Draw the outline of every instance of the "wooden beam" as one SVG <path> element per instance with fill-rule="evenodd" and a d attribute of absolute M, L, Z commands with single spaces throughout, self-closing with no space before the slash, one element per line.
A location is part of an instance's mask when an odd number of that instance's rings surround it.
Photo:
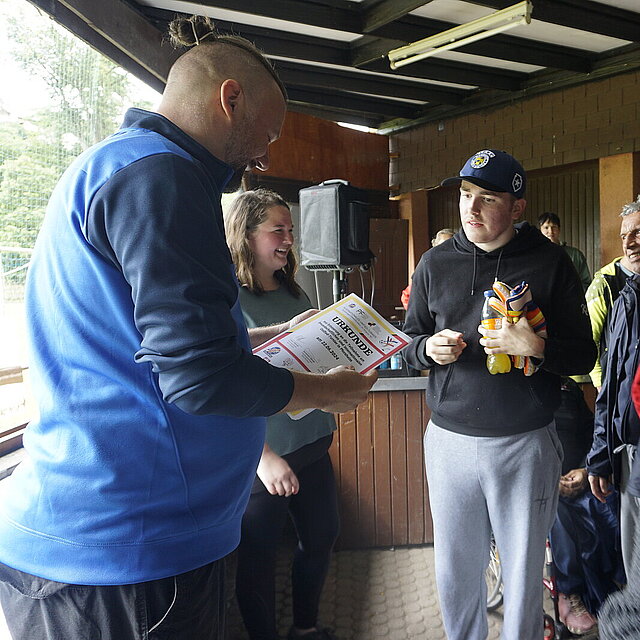
<path fill-rule="evenodd" d="M 457 49 L 461 52 L 513 61 L 520 63 L 584 73 L 588 73 L 592 68 L 593 53 L 559 45 L 547 44 L 541 44 L 533 40 L 528 40 L 506 36 L 493 36 L 489 42 L 482 41 Z M 364 66 L 370 60 L 386 57 L 389 50 L 405 45 L 409 41 L 383 37 L 375 38 L 368 35 L 351 44 L 353 66 Z M 391 31 L 390 34 L 401 35 L 401 31 Z M 420 37 L 425 37 L 431 34 L 426 34 Z M 431 62 L 437 59 L 432 57 Z"/>
<path fill-rule="evenodd" d="M 242 36 L 253 42 L 268 56 L 276 56 L 290 58 L 296 60 L 306 60 L 334 65 L 360 67 L 388 75 L 392 74 L 388 64 L 368 64 L 375 59 L 379 59 L 395 46 L 401 46 L 405 42 L 384 40 L 369 36 L 359 39 L 356 46 L 345 42 L 335 41 L 288 32 L 216 20 L 215 24 L 220 31 L 234 33 Z M 396 70 L 393 74 L 410 77 L 418 77 L 445 82 L 454 82 L 496 89 L 517 90 L 526 78 L 526 74 L 505 70 L 498 71 L 477 65 L 466 65 L 449 61 L 438 61 L 434 59 L 428 63 L 413 64 L 410 68 Z M 152 19 L 166 30 L 166 25 L 176 14 L 162 10 L 148 12 Z M 384 43 L 382 49 L 369 53 L 366 47 L 366 42 Z M 437 90 L 458 92 L 459 89 L 439 88 Z M 436 101 L 435 94 L 432 99 Z"/>
<path fill-rule="evenodd" d="M 330 92 L 287 86 L 289 100 L 295 102 L 309 103 L 353 111 L 362 111 L 366 113 L 408 118 L 416 117 L 420 110 L 420 105 L 413 105 L 403 102 L 339 91 L 335 90 Z"/>
<path fill-rule="evenodd" d="M 76 14 L 60 3 L 49 0 L 29 0 L 30 3 L 47 13 L 57 22 L 66 28 L 83 41 L 110 59 L 115 63 L 160 93 L 164 90 L 166 79 L 163 74 L 151 72 L 148 68 L 139 64 L 124 51 L 102 36 Z"/>
<path fill-rule="evenodd" d="M 457 49 L 462 52 L 540 66 L 585 72 L 590 70 L 590 62 L 593 56 L 591 52 L 554 44 L 540 42 L 530 39 L 504 35 L 497 35 L 487 39 L 481 40 Z M 449 29 L 458 25 L 452 23 L 415 16 L 407 17 L 389 24 L 376 31 L 376 36 L 403 41 L 407 43 L 416 41 Z"/>
<path fill-rule="evenodd" d="M 594 33 L 635 42 L 640 42 L 640 16 L 637 12 L 631 11 L 591 0 L 534 0 L 533 5 L 532 19 Z M 467 0 L 475 4 L 489 7 L 499 10 L 514 3 L 510 0 Z"/>
<path fill-rule="evenodd" d="M 640 41 L 640 17 L 637 12 L 627 11 L 619 8 L 588 0 L 581 0 L 577 2 L 570 0 L 536 0 L 532 15 L 534 19 L 586 31 L 593 33 L 635 42 Z"/>
<path fill-rule="evenodd" d="M 447 104 L 460 104 L 467 92 L 462 90 L 450 90 L 444 87 L 413 81 L 362 73 L 357 71 L 346 71 L 333 68 L 326 68 L 283 61 L 276 61 L 275 66 L 282 80 L 288 85 L 341 89 L 342 90 L 384 96 Z"/>
<path fill-rule="evenodd" d="M 111 0 L 111 2 L 95 2 L 91 0 L 59 0 L 59 2 L 75 13 L 105 39 L 126 53 L 130 58 L 165 82 L 169 69 L 180 54 L 163 40 L 164 34 L 150 24 L 142 15 L 120 0 Z"/>
<path fill-rule="evenodd" d="M 361 24 L 360 14 L 351 2 L 345 1 L 326 4 L 322 2 L 310 1 L 300 2 L 296 0 L 260 0 L 198 0 L 197 4 L 205 8 L 218 9 L 226 9 L 254 15 L 338 30 L 350 33 L 359 33 Z M 204 10 L 202 14 L 208 14 Z"/>
<path fill-rule="evenodd" d="M 487 67 L 476 65 L 466 65 L 463 69 L 457 64 L 445 60 L 437 61 L 432 58 L 427 61 L 415 63 L 392 71 L 389 67 L 388 61 L 380 60 L 366 64 L 362 68 L 373 71 L 411 77 L 417 77 L 445 82 L 453 82 L 470 86 L 509 91 L 518 91 L 527 78 L 526 74 L 505 70 L 495 73 Z"/>
<path fill-rule="evenodd" d="M 267 2 L 256 2 L 252 0 L 200 0 L 199 5 L 211 8 L 211 15 L 215 8 L 224 8 L 256 15 L 284 20 L 291 22 L 344 31 L 348 33 L 362 34 L 362 13 L 357 11 L 357 3 L 332 0 L 331 2 L 309 1 L 303 3 L 292 0 L 275 0 Z M 533 41 L 529 39 L 507 36 L 493 36 L 489 42 L 481 41 L 465 47 L 460 51 L 540 66 L 589 73 L 592 54 L 567 47 Z M 411 15 L 385 23 L 374 29 L 376 36 L 398 41 L 402 44 L 415 41 L 456 26 L 455 24 Z M 389 0 L 389 7 L 406 5 L 410 0 Z M 234 22 L 234 29 L 249 33 L 251 27 Z M 278 31 L 282 36 L 288 32 Z"/>
<path fill-rule="evenodd" d="M 350 48 L 348 42 L 339 41 L 316 37 L 303 34 L 244 24 L 215 19 L 214 22 L 216 29 L 223 33 L 232 33 L 244 37 L 252 42 L 267 55 L 284 57 L 345 66 L 350 66 Z M 145 15 L 158 25 L 161 31 L 165 32 L 170 21 L 175 17 L 176 13 L 157 9 L 145 10 Z"/>
<path fill-rule="evenodd" d="M 362 18 L 362 32 L 367 33 L 371 32 L 404 16 L 411 11 L 432 1 L 433 0 L 383 0 L 368 4 L 371 5 L 363 7 L 364 11 Z"/>
<path fill-rule="evenodd" d="M 361 126 L 376 128 L 386 119 L 378 114 L 373 114 L 362 112 L 356 112 L 317 105 L 290 102 L 288 105 L 288 111 L 309 115 L 325 120 L 329 120 L 337 122 L 344 122 Z"/>

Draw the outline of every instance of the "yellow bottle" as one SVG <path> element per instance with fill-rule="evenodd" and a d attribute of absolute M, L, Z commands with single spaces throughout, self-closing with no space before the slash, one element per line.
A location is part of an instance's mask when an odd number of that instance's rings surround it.
<path fill-rule="evenodd" d="M 493 291 L 489 290 L 484 292 L 485 299 L 482 310 L 481 317 L 481 323 L 484 328 L 492 330 L 500 329 L 502 324 L 502 316 L 489 305 L 489 300 L 493 295 Z M 511 360 L 508 354 L 491 354 L 486 356 L 486 366 L 490 374 L 494 375 L 500 373 L 508 373 L 511 369 Z"/>

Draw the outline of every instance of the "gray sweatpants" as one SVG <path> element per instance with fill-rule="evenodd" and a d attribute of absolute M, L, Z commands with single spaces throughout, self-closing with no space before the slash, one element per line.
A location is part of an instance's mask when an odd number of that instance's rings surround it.
<path fill-rule="evenodd" d="M 425 461 L 433 521 L 436 577 L 444 626 L 449 640 L 485 640 L 488 632 L 486 605 L 486 585 L 484 575 L 489 559 L 490 534 L 493 529 L 501 561 L 504 587 L 504 620 L 501 640 L 540 640 L 543 635 L 543 574 L 545 541 L 555 516 L 562 457 L 562 450 L 553 423 L 544 428 L 514 436 L 482 438 L 457 434 L 443 429 L 429 421 L 424 437 Z"/>
<path fill-rule="evenodd" d="M 632 467 L 637 453 L 637 447 L 627 444 L 621 453 L 620 514 L 621 545 L 624 567 L 629 579 L 633 573 L 635 580 L 640 579 L 640 498 L 633 496 L 627 489 Z"/>

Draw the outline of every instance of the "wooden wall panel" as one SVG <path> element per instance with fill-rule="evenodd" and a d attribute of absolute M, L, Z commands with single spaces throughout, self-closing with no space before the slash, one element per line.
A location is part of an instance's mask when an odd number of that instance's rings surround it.
<path fill-rule="evenodd" d="M 371 392 L 368 401 L 354 411 L 336 416 L 339 426 L 330 452 L 337 480 L 342 524 L 338 548 L 360 548 L 428 543 L 433 541 L 432 528 L 422 452 L 422 435 L 430 413 L 423 400 L 424 391 Z"/>
<path fill-rule="evenodd" d="M 598 166 L 597 162 L 592 161 L 530 173 L 527 190 L 527 206 L 524 218 L 536 226 L 539 214 L 549 211 L 557 214 L 561 221 L 561 240 L 580 249 L 584 253 L 592 275 L 600 266 L 600 220 Z"/>
<path fill-rule="evenodd" d="M 425 472 L 423 471 L 422 475 L 424 500 L 423 507 L 423 521 L 424 527 L 423 538 L 429 541 L 433 541 L 433 524 L 431 514 L 428 490 L 428 485 Z M 424 393 L 420 395 L 421 413 L 423 417 L 425 428 L 431 416 L 431 412 L 426 402 L 426 397 Z M 423 433 L 420 433 L 420 450 L 423 451 Z M 422 457 L 424 467 L 424 454 Z"/>
<path fill-rule="evenodd" d="M 355 540 L 359 529 L 358 512 L 358 481 L 356 431 L 356 415 L 355 410 L 347 413 L 336 416 L 339 428 L 334 438 L 330 453 L 337 483 L 340 507 L 341 529 L 341 538 L 348 540 Z"/>
<path fill-rule="evenodd" d="M 361 535 L 367 539 L 375 539 L 375 527 L 374 476 L 372 442 L 371 402 L 361 404 L 356 410 L 356 466 L 358 482 L 358 492 L 357 497 L 358 509 L 357 526 L 358 530 L 356 535 Z"/>
<path fill-rule="evenodd" d="M 438 230 L 445 228 L 459 229 L 460 225 L 459 207 L 458 203 L 459 199 L 459 191 L 458 187 L 441 187 L 428 191 L 428 200 L 429 222 L 428 231 L 430 239 L 434 237 Z M 429 243 L 428 248 L 432 245 Z"/>
<path fill-rule="evenodd" d="M 372 418 L 374 427 L 372 431 L 372 446 L 374 466 L 374 488 L 375 538 L 378 545 L 386 546 L 393 544 L 392 531 L 392 518 L 390 456 L 391 452 L 390 439 L 389 394 L 381 394 L 376 392 L 372 394 Z"/>
<path fill-rule="evenodd" d="M 422 255 L 430 246 L 429 219 L 427 192 L 423 190 L 400 196 L 394 201 L 398 207 L 398 217 L 408 222 L 409 243 L 407 256 L 408 260 L 408 273 L 409 277 L 412 275 Z"/>
<path fill-rule="evenodd" d="M 375 287 L 373 306 L 384 318 L 393 319 L 397 314 L 396 307 L 400 306 L 400 298 L 402 290 L 408 285 L 408 272 L 406 259 L 408 242 L 408 221 L 395 219 L 370 219 L 370 236 L 369 247 L 375 257 L 373 270 L 362 274 L 356 270 L 348 276 L 348 290 L 355 293 L 370 303 L 371 293 Z"/>
<path fill-rule="evenodd" d="M 599 165 L 600 188 L 601 224 L 601 263 L 606 264 L 621 254 L 620 227 L 621 222 L 619 214 L 625 204 L 634 200 L 640 192 L 640 152 L 615 155 L 601 159 Z"/>
<path fill-rule="evenodd" d="M 407 545 L 409 541 L 409 517 L 410 513 L 408 508 L 407 441 L 407 419 L 405 407 L 406 395 L 401 393 L 389 394 L 390 454 L 390 472 L 392 515 L 392 538 L 395 545 Z"/>
<path fill-rule="evenodd" d="M 337 178 L 350 181 L 354 186 L 366 189 L 388 191 L 389 165 L 388 137 L 353 130 L 309 115 L 292 112 L 287 112 L 281 137 L 269 147 L 270 165 L 265 175 L 317 184 L 325 180 Z"/>

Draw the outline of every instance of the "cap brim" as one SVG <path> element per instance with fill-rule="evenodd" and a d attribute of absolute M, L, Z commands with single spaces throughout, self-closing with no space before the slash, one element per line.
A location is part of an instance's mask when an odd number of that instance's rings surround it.
<path fill-rule="evenodd" d="M 482 188 L 499 193 L 513 193 L 488 182 L 473 176 L 456 176 L 445 179 L 441 182 L 441 186 L 448 186 L 457 184 L 464 180 Z"/>

